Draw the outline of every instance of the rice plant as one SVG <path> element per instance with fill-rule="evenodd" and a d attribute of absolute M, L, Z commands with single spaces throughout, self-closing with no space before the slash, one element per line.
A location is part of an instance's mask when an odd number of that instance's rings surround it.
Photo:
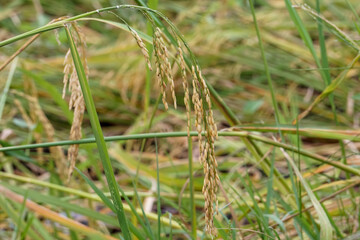
<path fill-rule="evenodd" d="M 357 239 L 359 235 L 358 189 L 360 172 L 358 167 L 359 109 L 357 89 L 359 52 L 358 39 L 359 4 L 352 0 L 315 2 L 275 1 L 208 1 L 194 2 L 178 1 L 136 0 L 134 5 L 104 2 L 49 1 L 9 2 L 2 9 L 0 39 L 1 57 L 0 104 L 0 239 Z"/>

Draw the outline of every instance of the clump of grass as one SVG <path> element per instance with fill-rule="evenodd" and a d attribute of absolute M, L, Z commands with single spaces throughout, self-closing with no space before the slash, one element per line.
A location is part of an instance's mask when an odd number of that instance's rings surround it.
<path fill-rule="evenodd" d="M 70 49 L 67 53 L 64 61 L 63 98 L 65 97 L 67 85 L 71 93 L 69 103 L 69 108 L 74 110 L 74 116 L 70 132 L 70 140 L 75 141 L 81 139 L 81 127 L 86 104 L 93 129 L 105 170 L 105 174 L 107 178 L 115 206 L 120 206 L 120 209 L 116 208 L 120 225 L 123 229 L 126 238 L 130 237 L 125 230 L 128 228 L 126 219 L 123 213 L 122 207 L 114 176 L 107 152 L 99 122 L 87 81 L 88 81 L 89 71 L 87 64 L 86 53 L 86 42 L 83 34 L 76 22 L 76 18 L 63 18 L 58 22 L 52 23 L 65 28 L 70 45 Z M 217 162 L 215 158 L 215 140 L 217 137 L 217 128 L 214 119 L 211 103 L 210 92 L 206 83 L 192 53 L 192 79 L 193 95 L 191 99 L 186 74 L 186 66 L 183 51 L 180 44 L 178 30 L 166 19 L 175 35 L 173 37 L 178 40 L 175 43 L 178 52 L 184 91 L 185 91 L 185 103 L 189 134 L 191 126 L 190 105 L 190 98 L 193 102 L 196 116 L 195 122 L 195 126 L 198 132 L 198 136 L 200 155 L 200 161 L 204 168 L 205 179 L 204 180 L 203 192 L 205 200 L 205 215 L 206 229 L 208 233 L 215 235 L 216 231 L 213 220 L 213 216 L 217 208 L 216 193 L 218 188 L 219 180 L 217 172 Z M 175 110 L 177 107 L 175 88 L 175 84 L 170 61 L 170 53 L 164 39 L 166 37 L 159 27 L 154 26 L 154 36 L 153 40 L 156 69 L 156 77 L 161 90 L 163 104 L 167 111 L 168 107 L 166 99 L 167 84 L 169 84 L 171 95 Z M 69 180 L 74 168 L 79 148 L 78 144 L 72 144 L 68 150 L 69 168 L 66 173 Z M 128 26 L 130 32 L 135 39 L 142 52 L 148 65 L 149 69 L 151 69 L 150 57 L 145 45 L 140 37 L 135 30 Z M 205 139 L 202 138 L 202 131 L 205 130 Z M 48 24 L 48 30 L 52 29 L 51 24 Z M 196 218 L 196 212 L 192 212 L 194 218 Z M 100 9 L 91 13 L 99 13 Z M 63 166 L 59 171 L 64 172 Z M 150 11 L 149 9 L 140 8 L 143 10 Z M 108 11 L 108 9 L 102 9 L 102 11 Z M 183 42 L 189 51 L 187 44 Z M 55 140 L 49 137 L 49 141 Z M 192 150 L 190 147 L 189 151 L 191 154 Z M 190 140 L 190 133 L 188 137 Z"/>
<path fill-rule="evenodd" d="M 68 139 L 69 112 L 67 103 L 55 94 L 60 89 L 59 72 L 51 72 L 43 69 L 62 69 L 63 51 L 58 51 L 59 57 L 43 56 L 37 51 L 35 57 L 47 60 L 37 62 L 36 66 L 26 58 L 33 56 L 31 50 L 19 58 L 22 76 L 33 79 L 39 88 L 39 96 L 32 91 L 23 90 L 25 94 L 37 99 L 39 106 L 54 128 L 53 140 L 49 141 L 41 122 L 29 108 L 30 101 L 10 90 L 3 117 L 0 152 L 4 152 L 0 164 L 6 172 L 0 172 L 0 185 L 25 198 L 18 200 L 2 188 L 0 221 L 12 221 L 16 226 L 13 236 L 27 233 L 34 239 L 49 239 L 55 231 L 61 239 L 62 233 L 57 224 L 51 226 L 34 215 L 34 209 L 28 208 L 30 200 L 55 212 L 77 213 L 88 218 L 92 229 L 100 228 L 105 238 L 120 236 L 110 230 L 121 231 L 121 238 L 155 239 L 162 238 L 198 239 L 207 237 L 206 232 L 221 239 L 315 239 L 357 237 L 358 226 L 357 189 L 360 174 L 357 153 L 359 130 L 349 128 L 358 123 L 357 57 L 349 64 L 353 53 L 334 40 L 338 37 L 353 48 L 357 42 L 349 22 L 345 5 L 319 7 L 324 13 L 320 14 L 306 6 L 296 6 L 287 0 L 287 6 L 297 28 L 289 23 L 285 7 L 274 2 L 257 1 L 251 12 L 256 15 L 258 39 L 263 43 L 259 50 L 247 1 L 230 1 L 220 6 L 216 1 L 205 1 L 206 9 L 179 3 L 183 8 L 171 7 L 171 14 L 178 14 L 176 20 L 191 19 L 178 25 L 185 27 L 185 36 L 201 56 L 198 63 L 183 38 L 161 13 L 140 7 L 148 21 L 147 35 L 136 29 L 132 19 L 131 26 L 106 19 L 102 13 L 121 9 L 125 6 L 111 7 L 92 12 L 92 18 L 88 13 L 54 22 L 30 34 L 65 27 L 72 51 L 69 57 L 81 77 L 88 110 L 95 138 L 59 141 L 55 139 Z M 75 173 L 73 178 L 83 178 L 64 187 L 51 166 L 54 156 L 46 148 L 68 145 L 91 143 L 83 146 L 83 161 L 77 165 L 79 174 Z M 160 81 L 154 73 L 154 85 L 160 85 L 160 91 L 149 91 L 153 74 L 147 71 L 146 108 L 140 102 L 144 75 L 143 56 L 149 70 L 152 58 L 157 69 L 156 52 L 151 50 L 157 28 L 168 55 L 159 69 Z M 87 37 L 89 46 L 87 58 L 91 67 L 90 86 L 86 86 L 85 62 L 81 58 L 81 44 L 77 43 L 77 34 L 71 25 L 81 21 L 89 21 L 80 29 L 91 36 L 93 30 L 98 31 L 98 38 Z M 121 35 L 121 44 L 103 46 L 94 39 L 109 42 L 114 41 L 114 27 L 128 31 L 128 38 Z M 149 197 L 157 200 L 157 213 L 143 211 L 142 200 Z M 96 165 L 97 155 L 92 151 L 97 142 L 108 184 L 104 183 L 102 169 Z M 114 77 L 121 76 L 133 89 L 124 86 L 118 94 Z M 297 126 L 287 125 L 303 111 L 307 109 L 313 107 Z M 73 239 L 82 239 L 84 233 L 74 223 L 70 228 Z M 220 131 L 218 141 L 214 115 L 222 128 L 241 122 L 249 123 Z M 11 88 L 21 88 L 21 78 L 17 68 Z M 100 128 L 89 89 L 97 101 L 97 108 L 101 122 L 105 124 Z M 335 37 L 329 34 L 322 40 L 320 26 L 326 26 Z M 219 177 L 222 183 L 221 196 L 215 192 Z M 192 138 L 196 138 L 199 149 L 192 152 Z M 173 97 L 177 93 L 177 110 L 171 108 Z M 293 7 L 309 18 L 303 22 Z M 227 104 L 235 111 L 236 115 L 226 112 Z M 99 22 L 109 24 L 110 29 L 97 26 Z M 320 101 L 308 93 L 321 93 Z M 55 222 L 65 218 L 44 216 Z M 205 82 L 204 76 L 209 77 L 215 88 Z M 224 103 L 217 97 L 215 89 L 225 98 Z M 130 185 L 129 177 L 136 177 L 135 186 Z M 156 178 L 157 191 L 149 189 Z M 104 137 L 102 130 L 108 134 L 130 134 Z M 353 110 L 345 113 L 347 100 Z M 173 82 L 168 79 L 165 67 L 169 69 Z M 321 49 L 321 59 L 316 57 L 318 45 Z M 92 133 L 83 123 L 83 133 Z M 318 76 L 326 79 L 326 90 Z M 86 190 L 86 182 L 97 195 Z M 148 120 L 151 112 L 150 123 L 143 127 L 144 119 Z M 143 142 L 139 153 L 137 149 L 139 140 Z M 119 185 L 121 196 L 114 194 Z M 59 37 L 63 42 L 64 34 L 59 30 Z M 160 128 L 167 132 L 150 132 Z M 182 198 L 181 204 L 177 205 L 179 194 Z M 131 97 L 131 106 L 124 100 Z M 216 152 L 211 149 L 216 140 Z M 106 146 L 112 161 L 106 156 Z M 304 39 L 305 46 L 301 45 L 300 37 Z M 194 155 L 200 160 L 191 162 Z M 199 214 L 205 204 L 204 215 Z M 135 40 L 140 49 L 134 49 Z M 174 71 L 177 63 L 180 73 Z M 340 76 L 331 82 L 331 76 Z M 104 141 L 113 142 L 104 147 Z M 169 215 L 162 211 L 175 211 Z M 128 54 L 124 59 L 117 55 Z M 184 91 L 176 89 L 181 84 Z M 186 127 L 186 132 L 176 131 Z M 355 40 L 352 44 L 345 37 Z M 184 94 L 184 102 L 178 97 Z M 63 171 L 68 174 L 68 165 Z M 94 209 L 101 206 L 101 212 Z M 13 103 L 16 108 L 8 108 Z"/>

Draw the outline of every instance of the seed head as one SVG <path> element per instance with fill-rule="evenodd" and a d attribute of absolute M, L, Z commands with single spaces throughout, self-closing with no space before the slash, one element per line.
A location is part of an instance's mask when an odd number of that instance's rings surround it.
<path fill-rule="evenodd" d="M 84 113 L 85 109 L 85 105 L 81 88 L 78 77 L 71 55 L 70 48 L 65 56 L 64 63 L 64 77 L 63 81 L 64 85 L 63 92 L 63 98 L 65 97 L 67 84 L 70 93 L 71 93 L 69 101 L 69 109 L 74 109 L 74 114 L 73 121 L 70 132 L 70 140 L 77 140 L 81 138 L 81 127 Z M 88 78 L 89 71 L 86 58 L 86 45 L 85 36 L 79 27 L 76 23 L 71 23 L 71 31 L 73 31 L 74 38 L 75 44 L 77 48 L 85 70 L 86 78 Z M 76 163 L 76 159 L 78 155 L 79 145 L 75 144 L 70 146 L 68 150 L 68 157 L 69 167 L 67 176 L 69 181 Z"/>
<path fill-rule="evenodd" d="M 215 140 L 217 137 L 217 128 L 213 117 L 213 113 L 211 103 L 210 93 L 200 69 L 197 65 L 195 69 L 194 65 L 192 68 L 193 82 L 193 94 L 192 98 L 195 112 L 195 125 L 197 129 L 200 152 L 200 162 L 202 163 L 204 171 L 204 177 L 203 192 L 205 200 L 205 213 L 206 229 L 209 234 L 216 235 L 216 229 L 213 222 L 213 216 L 215 212 L 218 212 L 217 208 L 218 208 L 216 197 L 219 183 L 219 178 L 217 172 L 217 167 L 218 165 L 215 156 Z M 205 139 L 203 143 L 202 139 L 202 125 L 204 126 L 205 132 Z M 204 104 L 200 96 L 204 96 L 207 107 L 207 111 L 204 107 Z"/>
<path fill-rule="evenodd" d="M 189 138 L 190 136 L 190 125 L 191 127 L 190 120 L 191 122 L 190 115 L 190 103 L 189 88 L 187 78 L 186 70 L 186 66 L 183 55 L 183 52 L 181 48 L 181 44 L 178 40 L 178 49 L 177 47 L 178 60 L 181 72 L 183 89 L 184 89 L 184 103 L 186 108 L 187 118 L 187 133 Z"/>
<path fill-rule="evenodd" d="M 176 109 L 177 107 L 175 91 L 175 86 L 172 73 L 171 65 L 169 59 L 169 53 L 165 43 L 162 35 L 162 31 L 157 27 L 155 31 L 153 40 L 154 50 L 156 62 L 156 76 L 158 80 L 157 80 L 161 90 L 163 96 L 162 100 L 166 110 L 168 109 L 168 105 L 166 101 L 166 81 L 165 83 L 164 78 L 165 76 L 167 80 L 170 84 L 170 89 L 174 104 L 174 108 Z"/>
<path fill-rule="evenodd" d="M 136 31 L 131 28 L 130 29 L 131 34 L 132 34 L 141 50 L 144 57 L 150 70 L 152 71 L 152 67 L 151 66 L 149 54 L 147 49 L 144 43 Z"/>

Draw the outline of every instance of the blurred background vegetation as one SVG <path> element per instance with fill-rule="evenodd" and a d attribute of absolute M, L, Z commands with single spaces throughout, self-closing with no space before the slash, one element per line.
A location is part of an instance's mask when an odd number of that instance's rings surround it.
<path fill-rule="evenodd" d="M 356 63 L 333 93 L 334 104 L 326 97 L 299 123 L 298 128 L 315 128 L 297 134 L 292 123 L 299 113 L 303 112 L 326 87 L 320 72 L 325 69 L 333 80 L 346 69 L 358 53 L 334 31 L 300 8 L 296 10 L 310 35 L 319 58 L 322 46 L 326 47 L 328 66 L 320 70 L 291 17 L 283 0 L 255 0 L 255 10 L 273 83 L 275 97 L 282 117 L 281 124 L 294 130 L 292 134 L 278 133 L 269 86 L 248 1 L 242 0 L 218 0 L 180 1 L 159 0 L 157 9 L 164 14 L 178 27 L 196 56 L 205 77 L 239 119 L 239 129 L 272 140 L 272 136 L 281 136 L 281 142 L 312 153 L 323 159 L 341 162 L 357 170 L 360 163 L 358 144 L 360 109 L 359 65 Z M 276 144 L 257 143 L 258 148 L 272 162 L 271 166 L 283 175 L 297 200 L 298 209 L 288 205 L 286 195 L 272 188 L 273 170 L 268 174 L 251 152 L 240 138 L 220 137 L 216 145 L 220 173 L 225 194 L 219 191 L 221 213 L 216 220 L 220 239 L 318 239 L 321 226 L 313 209 L 300 215 L 300 220 L 283 220 L 288 216 L 313 204 Z M 147 72 L 144 59 L 134 39 L 128 32 L 100 22 L 86 19 L 78 21 L 87 40 L 87 61 L 90 69 L 89 82 L 105 137 L 146 132 L 167 132 L 186 131 L 187 124 L 180 73 L 174 75 L 179 108 L 165 111 L 161 102 L 150 129 L 146 129 L 160 92 L 156 83 L 151 85 L 150 103 L 148 107 L 145 97 Z M 68 99 L 61 99 L 64 57 L 69 47 L 64 29 L 44 33 L 20 55 L 5 102 L 0 124 L 2 146 L 30 144 L 36 140 L 47 141 L 43 123 L 39 122 L 23 93 L 37 98 L 41 108 L 55 130 L 55 140 L 68 140 L 72 116 L 67 104 Z M 188 178 L 187 141 L 185 137 L 147 140 L 142 152 L 140 139 L 107 143 L 119 185 L 127 192 L 135 205 L 139 207 L 134 194 L 134 181 L 143 204 L 150 202 L 145 209 L 156 215 L 156 158 L 159 162 L 161 193 L 161 214 L 182 225 L 171 232 L 169 225 L 163 225 L 162 238 L 190 239 L 189 194 L 184 188 Z M 71 191 L 94 192 L 76 171 L 69 184 L 62 183 L 56 174 L 48 149 L 44 148 L 41 152 L 35 149 L 3 153 L 0 162 L 0 185 L 49 208 L 106 234 L 118 237 L 120 230 L 109 209 L 92 199 L 95 195 L 84 197 Z M 343 190 L 324 204 L 334 232 L 334 239 L 356 236 L 360 219 L 358 190 L 359 176 L 332 168 L 308 156 L 304 157 L 297 154 L 290 155 L 296 160 L 297 166 L 319 200 Z M 0 3 L 0 41 L 44 25 L 54 19 L 64 16 L 73 16 L 96 9 L 123 4 L 137 4 L 129 0 L 79 0 L 75 1 L 37 0 L 2 1 Z M 17 227 L 22 218 L 24 227 L 33 218 L 31 228 L 39 228 L 50 233 L 54 239 L 85 239 L 81 233 L 67 228 L 41 217 L 9 199 L 0 197 L 0 239 L 20 238 L 23 228 Z M 320 13 L 357 43 L 360 39 L 359 17 L 360 2 L 353 0 L 320 0 Z M 77 168 L 94 181 L 99 188 L 107 193 L 107 189 L 95 143 L 80 146 Z M 203 170 L 197 159 L 199 154 L 194 141 L 194 179 L 199 238 L 204 235 L 202 184 Z M 116 12 L 134 28 L 147 34 L 146 19 L 138 11 L 127 9 Z M 5 62 L 26 40 L 1 47 L 0 62 Z M 215 104 L 214 115 L 219 130 L 228 131 L 230 125 Z M 9 80 L 9 66 L 0 72 L 0 89 L 4 89 Z M 94 137 L 86 113 L 83 125 L 83 137 Z M 105 12 L 93 17 L 119 22 L 116 17 Z M 323 27 L 325 46 L 319 39 L 319 24 Z M 68 187 L 66 192 L 47 185 L 47 183 Z M 88 212 L 90 216 L 75 210 L 77 205 Z M 315 1 L 301 1 L 315 9 Z M 39 239 L 46 239 L 46 233 L 39 233 Z M 272 132 L 260 128 L 265 126 L 272 127 Z M 156 226 L 156 221 L 151 220 L 151 226 Z M 129 221 L 134 218 L 129 212 Z M 17 175 L 25 178 L 16 180 Z M 12 209 L 16 214 L 20 216 L 10 214 Z M 34 239 L 29 235 L 24 239 Z"/>

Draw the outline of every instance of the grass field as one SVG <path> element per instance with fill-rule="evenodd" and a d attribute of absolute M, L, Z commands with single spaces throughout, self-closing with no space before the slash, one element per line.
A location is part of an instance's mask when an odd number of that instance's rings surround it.
<path fill-rule="evenodd" d="M 155 0 L 116 1 L 112 0 L 45 1 L 37 0 L 29 1 L 15 0 L 1 3 L 0 11 L 0 239 L 246 239 L 360 239 L 360 191 L 360 95 L 359 78 L 360 38 L 360 2 L 353 0 L 296 1 L 286 0 L 161 1 Z"/>

